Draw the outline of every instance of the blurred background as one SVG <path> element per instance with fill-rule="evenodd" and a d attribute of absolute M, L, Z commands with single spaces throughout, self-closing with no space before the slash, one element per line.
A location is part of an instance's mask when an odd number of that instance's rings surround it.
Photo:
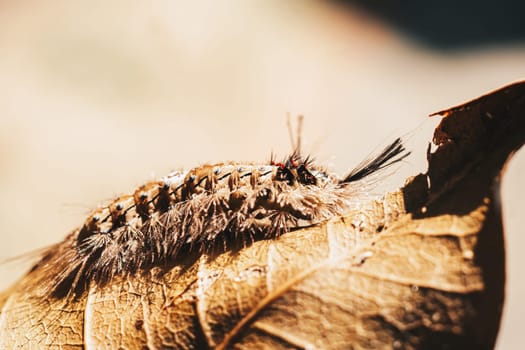
<path fill-rule="evenodd" d="M 179 1 L 158 0 L 152 3 L 134 0 L 78 1 L 55 0 L 26 1 L 2 0 L 0 6 L 0 259 L 16 256 L 58 241 L 82 222 L 86 215 L 99 203 L 174 169 L 225 160 L 267 161 L 271 152 L 284 156 L 290 149 L 285 113 L 305 115 L 304 136 L 307 150 L 333 170 L 344 173 L 375 148 L 401 134 L 416 133 L 426 123 L 428 114 L 468 100 L 525 77 L 525 6 L 515 1 L 415 1 L 289 1 L 267 0 Z M 525 155 L 521 150 L 508 165 L 502 188 L 504 222 L 506 229 L 508 268 L 507 299 L 497 349 L 520 349 L 525 313 L 525 274 L 521 267 L 525 265 L 523 226 Z M 0 266 L 0 287 L 6 287 L 24 272 L 18 262 Z"/>

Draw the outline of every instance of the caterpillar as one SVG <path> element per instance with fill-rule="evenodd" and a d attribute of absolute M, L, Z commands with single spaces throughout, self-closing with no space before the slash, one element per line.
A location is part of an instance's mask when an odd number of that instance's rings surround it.
<path fill-rule="evenodd" d="M 359 181 L 393 164 L 403 160 L 410 154 L 399 137 L 373 158 L 367 159 L 342 178 L 317 165 L 309 158 L 301 156 L 298 143 L 295 151 L 281 162 L 272 159 L 267 163 L 231 162 L 202 165 L 189 170 L 174 171 L 166 176 L 138 187 L 133 193 L 120 196 L 109 203 L 100 206 L 91 213 L 80 227 L 72 232 L 61 242 L 47 249 L 33 270 L 41 270 L 35 283 L 51 296 L 58 298 L 74 295 L 79 296 L 92 285 L 102 286 L 116 276 L 129 275 L 158 266 L 171 266 L 190 254 L 199 254 L 216 250 L 225 251 L 233 242 L 237 245 L 246 246 L 257 240 L 275 238 L 291 230 L 321 223 L 347 211 L 360 190 Z"/>

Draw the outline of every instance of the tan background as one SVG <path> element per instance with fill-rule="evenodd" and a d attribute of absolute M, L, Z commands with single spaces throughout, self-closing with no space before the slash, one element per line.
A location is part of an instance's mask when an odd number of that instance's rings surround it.
<path fill-rule="evenodd" d="M 401 36 L 387 26 L 356 11 L 344 11 L 336 6 L 312 1 L 199 1 L 191 5 L 165 0 L 149 4 L 139 1 L 74 1 L 21 2 L 12 0 L 0 2 L 0 251 L 0 259 L 18 255 L 60 240 L 67 232 L 82 223 L 84 216 L 99 202 L 129 190 L 147 180 L 175 168 L 222 160 L 266 160 L 272 150 L 283 156 L 290 148 L 284 119 L 287 112 L 306 115 L 305 135 L 307 147 L 320 161 L 343 173 L 372 149 L 396 135 L 416 130 L 431 112 L 460 103 L 525 76 L 525 45 L 512 45 L 445 52 L 426 49 Z M 498 349 L 519 349 L 525 317 L 525 288 L 523 223 L 525 157 L 522 150 L 509 165 L 502 192 L 505 225 L 507 229 L 508 269 L 507 299 Z M 5 287 L 24 271 L 20 261 L 0 266 L 0 287 Z"/>

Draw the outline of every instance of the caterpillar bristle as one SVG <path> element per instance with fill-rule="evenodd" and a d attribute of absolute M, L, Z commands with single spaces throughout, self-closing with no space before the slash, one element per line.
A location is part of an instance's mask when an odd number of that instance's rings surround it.
<path fill-rule="evenodd" d="M 70 234 L 62 243 L 55 245 L 45 252 L 41 261 L 35 265 L 34 270 L 41 270 L 34 282 L 43 292 L 55 297 L 79 296 L 91 286 L 102 286 L 117 276 L 130 275 L 159 266 L 170 266 L 190 254 L 201 254 L 216 250 L 224 251 L 233 243 L 239 246 L 247 246 L 259 239 L 271 239 L 297 228 L 320 223 L 342 214 L 351 208 L 352 201 L 359 189 L 350 185 L 355 182 L 404 159 L 409 155 L 399 138 L 373 158 L 366 160 L 342 179 L 314 164 L 312 159 L 301 155 L 299 137 L 294 144 L 294 152 L 281 162 L 276 162 L 273 155 L 268 163 L 261 164 L 236 162 L 207 164 L 185 171 L 175 171 L 163 178 L 144 184 L 129 194 L 123 195 L 96 209 L 89 215 L 82 226 Z"/>

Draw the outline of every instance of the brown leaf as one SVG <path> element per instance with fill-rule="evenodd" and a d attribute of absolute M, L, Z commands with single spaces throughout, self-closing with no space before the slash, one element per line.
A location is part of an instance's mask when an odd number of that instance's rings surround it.
<path fill-rule="evenodd" d="M 361 208 L 323 224 L 287 233 L 277 239 L 259 241 L 239 251 L 231 251 L 215 256 L 203 255 L 187 266 L 178 265 L 165 271 L 155 268 L 144 274 L 114 280 L 103 288 L 94 287 L 79 298 L 43 297 L 28 287 L 38 270 L 29 273 L 15 286 L 0 296 L 0 348 L 117 349 L 191 348 L 244 349 L 260 348 L 401 349 L 438 349 L 492 348 L 498 331 L 504 294 L 504 253 L 499 192 L 501 171 L 507 159 L 523 144 L 525 136 L 525 82 L 519 82 L 460 106 L 437 113 L 444 117 L 434 134 L 435 151 L 428 151 L 429 171 L 409 180 L 402 190 L 386 194 L 382 200 L 363 203 Z"/>

